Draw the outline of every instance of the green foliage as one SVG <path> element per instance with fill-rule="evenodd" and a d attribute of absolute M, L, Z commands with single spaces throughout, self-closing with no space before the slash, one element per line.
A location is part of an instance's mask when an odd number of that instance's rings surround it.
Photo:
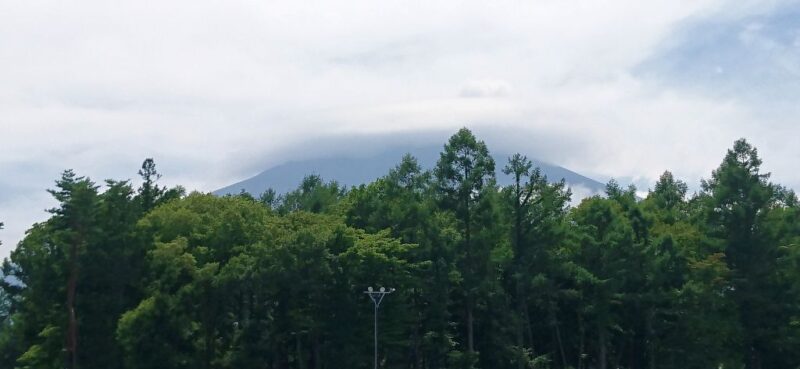
<path fill-rule="evenodd" d="M 106 180 L 102 186 L 66 170 L 50 192 L 58 202 L 47 221 L 33 225 L 2 265 L 0 284 L 0 368 L 188 368 L 355 369 L 372 367 L 373 305 L 363 291 L 367 286 L 396 288 L 379 309 L 379 367 L 426 369 L 453 368 L 798 368 L 800 360 L 800 205 L 794 192 L 770 182 L 755 149 L 743 140 L 737 141 L 697 195 L 688 196 L 688 186 L 666 171 L 643 200 L 634 189 L 610 181 L 604 194 L 584 199 L 578 206 L 569 207 L 571 193 L 564 182 L 550 183 L 526 157 L 514 154 L 502 170 L 515 181 L 502 189 L 495 184 L 495 165 L 485 144 L 464 128 L 449 139 L 434 170 L 427 172 L 409 154 L 378 180 L 349 190 L 314 175 L 306 177 L 296 190 L 280 196 L 270 189 L 257 198 L 247 193 L 222 197 L 161 187 L 153 159 L 146 159 L 139 172 L 143 183 L 136 189 L 127 181 Z"/>
<path fill-rule="evenodd" d="M 466 337 L 466 349 L 469 354 L 465 366 L 472 366 L 476 355 L 474 325 L 476 309 L 486 298 L 486 290 L 491 288 L 496 279 L 492 274 L 492 251 L 497 245 L 496 213 L 494 208 L 496 201 L 495 164 L 484 142 L 480 141 L 466 128 L 461 128 L 446 144 L 435 169 L 435 192 L 440 208 L 445 211 L 452 213 L 461 236 L 461 240 L 455 261 L 461 280 L 459 286 L 464 308 L 463 325 Z"/>
<path fill-rule="evenodd" d="M 798 306 L 787 292 L 795 282 L 781 277 L 782 269 L 779 261 L 796 246 L 782 247 L 786 241 L 794 236 L 792 231 L 777 233 L 770 232 L 771 227 L 782 227 L 780 213 L 791 212 L 796 206 L 793 195 L 768 182 L 769 174 L 760 173 L 761 160 L 755 148 L 742 139 L 735 142 L 734 147 L 728 151 L 719 168 L 714 171 L 710 180 L 704 182 L 701 197 L 705 204 L 705 216 L 710 235 L 718 240 L 724 249 L 725 259 L 731 272 L 731 297 L 736 304 L 743 334 L 743 348 L 747 368 L 774 367 L 790 367 L 796 364 L 800 359 L 795 350 L 788 347 L 786 343 L 796 341 L 798 333 L 795 329 L 783 329 L 790 325 Z"/>
<path fill-rule="evenodd" d="M 334 181 L 325 184 L 319 175 L 309 175 L 304 178 L 299 187 L 295 190 L 286 194 L 279 199 L 280 204 L 277 208 L 280 213 L 285 214 L 294 211 L 307 211 L 315 213 L 327 213 L 335 211 L 333 208 L 337 203 L 346 193 L 346 189 Z M 268 191 L 262 201 L 271 204 L 276 201 L 271 199 L 272 195 Z"/>

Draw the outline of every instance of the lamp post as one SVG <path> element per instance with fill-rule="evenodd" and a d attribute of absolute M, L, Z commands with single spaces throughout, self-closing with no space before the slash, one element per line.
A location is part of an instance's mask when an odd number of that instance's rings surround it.
<path fill-rule="evenodd" d="M 395 289 L 391 288 L 387 290 L 385 287 L 381 287 L 377 290 L 374 290 L 373 287 L 368 287 L 364 293 L 368 295 L 371 299 L 374 304 L 374 369 L 378 369 L 378 321 L 377 319 L 379 306 L 386 295 L 391 293 L 395 291 Z"/>

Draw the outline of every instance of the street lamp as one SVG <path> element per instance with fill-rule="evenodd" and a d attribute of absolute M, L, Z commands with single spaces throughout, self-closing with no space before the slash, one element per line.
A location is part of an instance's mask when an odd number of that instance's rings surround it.
<path fill-rule="evenodd" d="M 368 287 L 364 293 L 368 295 L 371 299 L 374 304 L 374 369 L 378 369 L 378 322 L 377 318 L 378 314 L 378 309 L 382 301 L 386 295 L 391 293 L 395 291 L 395 289 L 391 288 L 387 290 L 385 287 L 381 287 L 377 290 L 374 290 L 373 287 Z"/>

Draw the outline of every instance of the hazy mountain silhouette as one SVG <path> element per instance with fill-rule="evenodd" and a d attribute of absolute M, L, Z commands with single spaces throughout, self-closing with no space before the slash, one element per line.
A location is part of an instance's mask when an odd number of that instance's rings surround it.
<path fill-rule="evenodd" d="M 214 191 L 215 195 L 239 194 L 242 190 L 256 196 L 271 188 L 280 194 L 291 191 L 299 185 L 304 176 L 311 174 L 318 174 L 326 181 L 334 180 L 343 185 L 352 186 L 368 183 L 386 174 L 401 161 L 403 154 L 409 153 L 415 156 L 424 169 L 432 169 L 435 165 L 442 149 L 439 145 L 420 148 L 394 149 L 377 155 L 365 157 L 339 157 L 288 162 L 268 169 L 253 177 Z M 557 182 L 563 178 L 571 188 L 579 187 L 585 192 L 595 193 L 604 191 L 604 184 L 559 166 L 531 159 L 542 171 L 551 182 Z M 498 184 L 505 185 L 512 183 L 512 178 L 501 172 L 510 155 L 496 154 L 495 156 Z"/>

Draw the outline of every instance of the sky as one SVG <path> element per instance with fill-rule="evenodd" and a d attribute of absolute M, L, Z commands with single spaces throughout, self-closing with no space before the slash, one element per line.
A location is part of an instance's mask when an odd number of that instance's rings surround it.
<path fill-rule="evenodd" d="M 601 180 L 615 178 L 645 190 L 667 169 L 696 189 L 701 178 L 708 178 L 734 140 L 744 137 L 756 146 L 775 182 L 800 190 L 798 118 L 800 109 L 800 1 L 741 0 L 499 1 L 103 1 L 73 1 L 0 0 L 0 221 L 6 224 L 0 232 L 0 258 L 5 257 L 34 222 L 45 220 L 54 203 L 46 191 L 65 168 L 95 179 L 134 179 L 143 158 L 155 158 L 163 183 L 208 192 L 250 176 L 287 160 L 372 152 L 386 145 L 444 142 L 450 133 L 465 126 L 502 152 L 519 151 Z"/>

